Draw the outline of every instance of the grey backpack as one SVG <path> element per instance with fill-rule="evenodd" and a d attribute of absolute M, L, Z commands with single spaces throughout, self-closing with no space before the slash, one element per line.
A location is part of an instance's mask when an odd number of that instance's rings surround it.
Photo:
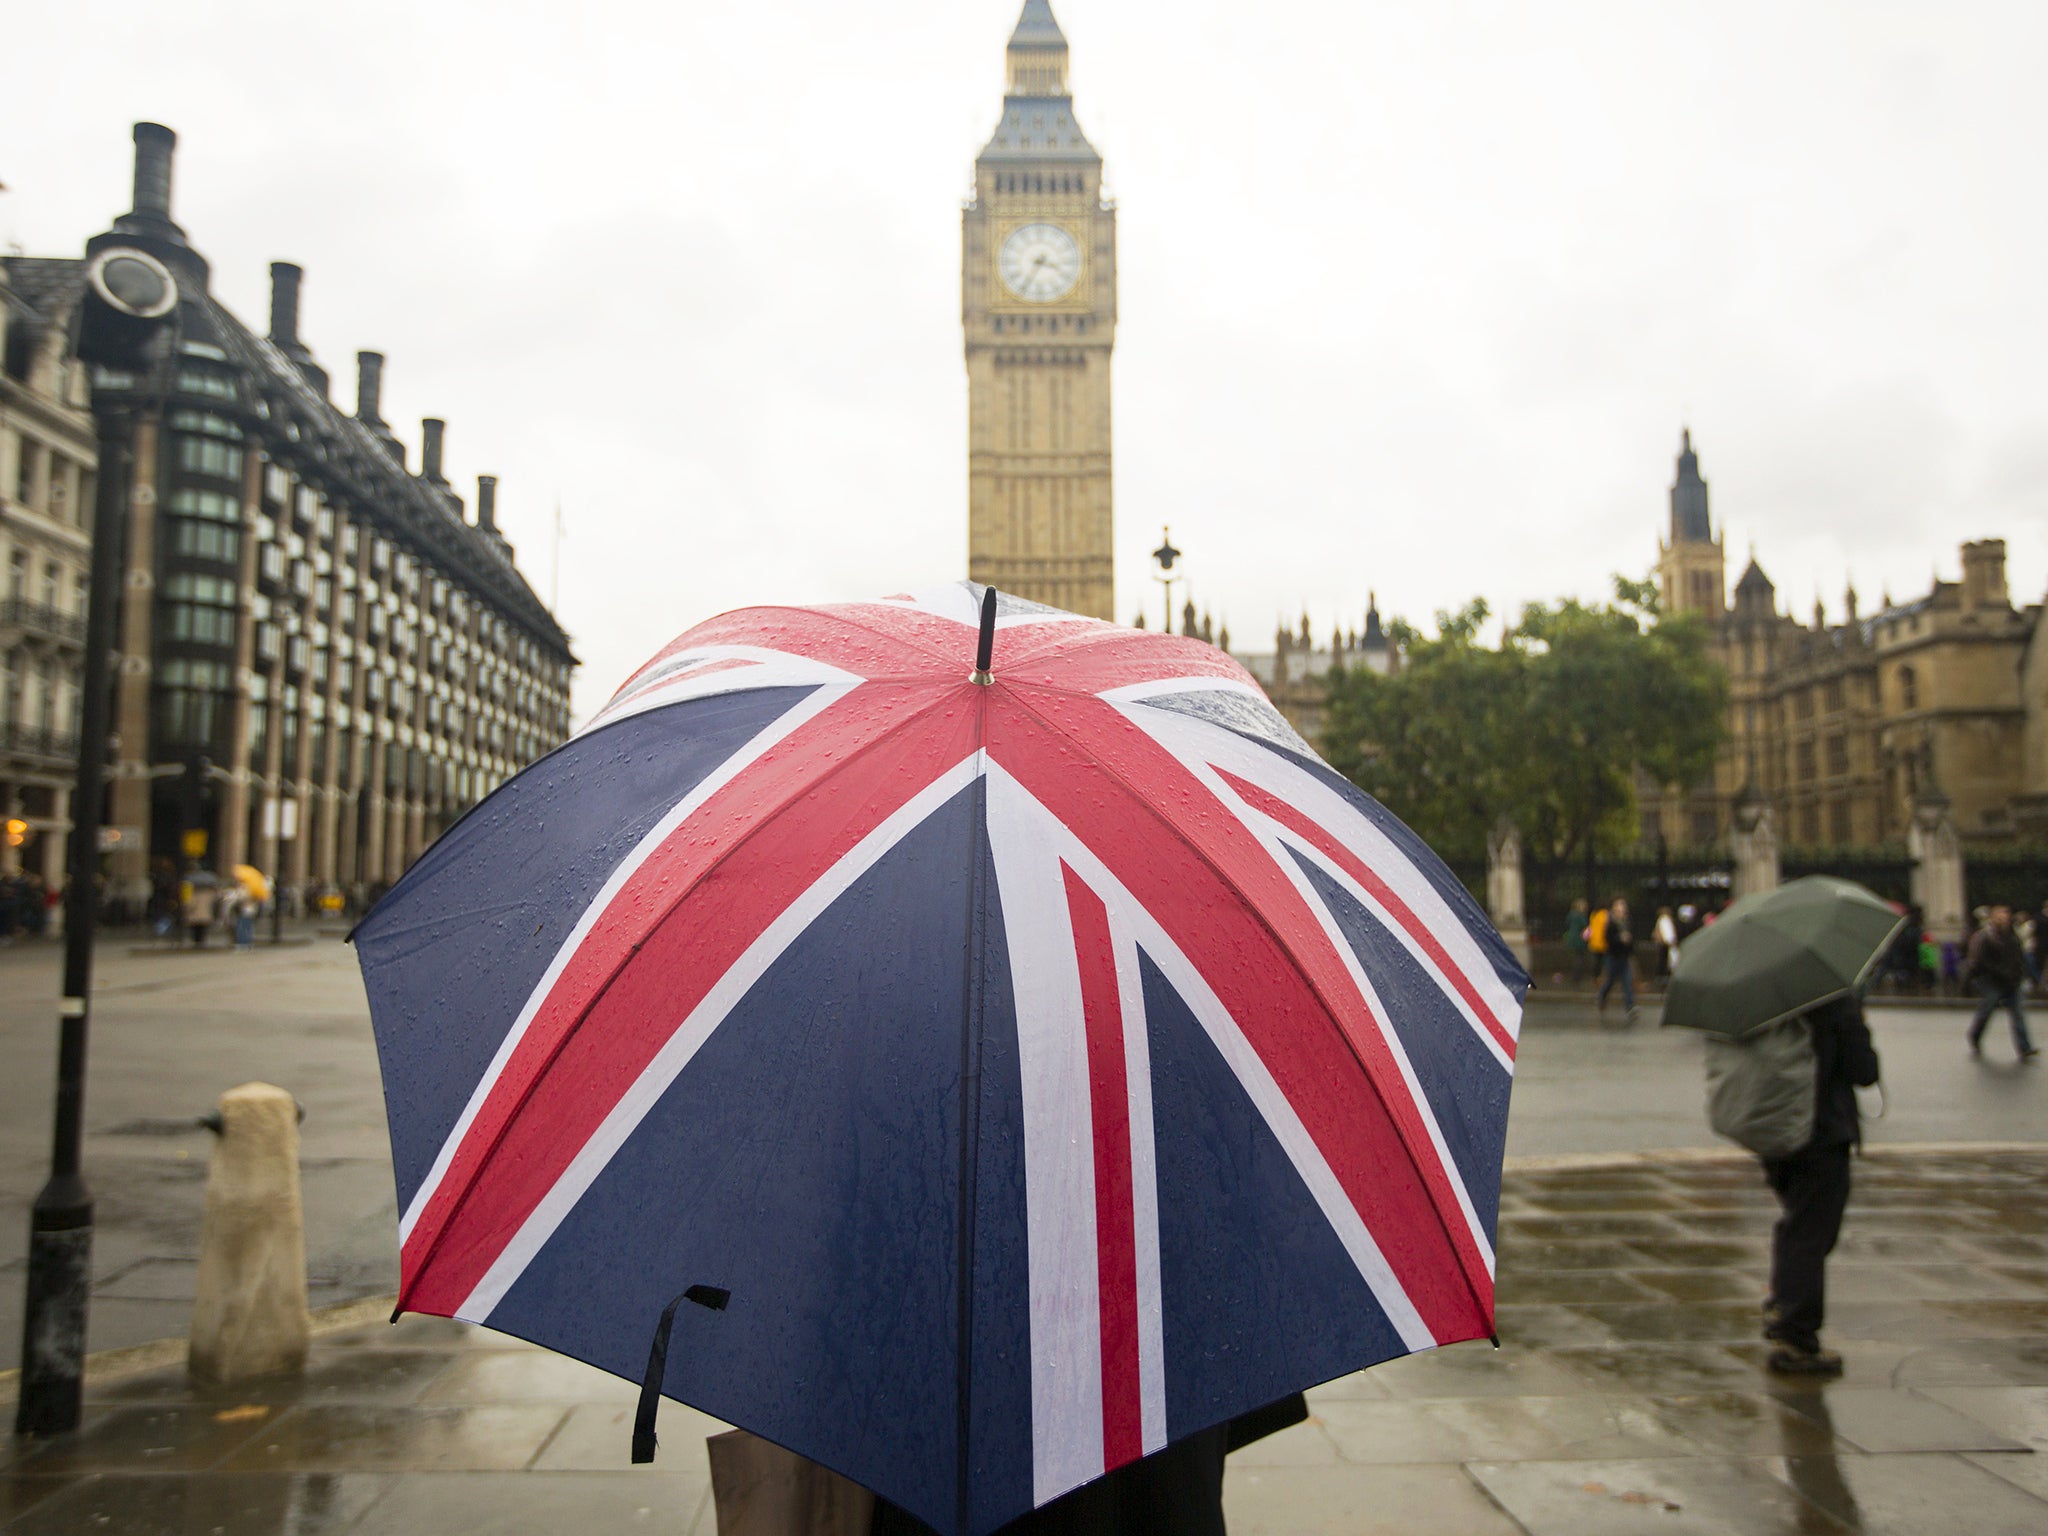
<path fill-rule="evenodd" d="M 1816 1059 L 1809 1026 L 1802 1015 L 1777 1023 L 1738 1039 L 1710 1034 L 1704 1042 L 1708 1120 L 1712 1130 L 1765 1158 L 1785 1157 L 1802 1149 L 1813 1137 L 1816 1106 Z"/>

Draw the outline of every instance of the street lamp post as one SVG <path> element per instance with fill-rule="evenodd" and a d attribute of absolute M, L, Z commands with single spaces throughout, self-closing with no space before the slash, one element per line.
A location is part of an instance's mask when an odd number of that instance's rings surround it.
<path fill-rule="evenodd" d="M 50 1177 L 32 1204 L 16 1434 L 51 1435 L 74 1430 L 79 1422 L 93 1230 L 93 1202 L 81 1170 L 83 1108 L 93 947 L 99 906 L 97 883 L 105 765 L 110 731 L 112 658 L 116 640 L 136 416 L 144 409 L 171 330 L 177 299 L 176 283 L 162 263 L 139 249 L 114 245 L 91 256 L 79 308 L 76 356 L 94 371 L 93 407 L 98 434 L 98 465 L 86 641 L 81 680 L 81 719 L 65 899 L 65 947 Z"/>
<path fill-rule="evenodd" d="M 1162 545 L 1152 553 L 1154 579 L 1163 584 L 1165 600 L 1165 623 L 1163 633 L 1170 635 L 1174 632 L 1173 617 L 1172 590 L 1177 578 L 1173 573 L 1174 567 L 1182 553 L 1171 544 L 1169 529 L 1162 527 Z"/>

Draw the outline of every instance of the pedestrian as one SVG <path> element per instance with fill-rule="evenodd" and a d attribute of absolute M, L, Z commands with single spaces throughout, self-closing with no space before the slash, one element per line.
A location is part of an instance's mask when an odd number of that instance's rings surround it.
<path fill-rule="evenodd" d="M 1677 925 L 1671 907 L 1660 907 L 1654 927 L 1655 940 L 1659 947 L 1659 974 L 1668 978 L 1677 965 L 1679 941 Z"/>
<path fill-rule="evenodd" d="M 1606 920 L 1601 927 L 1603 976 L 1596 1000 L 1597 1013 L 1604 1017 L 1609 994 L 1618 980 L 1621 986 L 1627 1022 L 1634 1023 L 1637 1017 L 1632 960 L 1635 939 L 1629 924 L 1628 902 L 1618 895 L 1604 911 Z"/>
<path fill-rule="evenodd" d="M 2025 955 L 2018 935 L 2013 930 L 2011 908 L 2002 904 L 1991 907 L 1984 922 L 1970 938 L 1963 973 L 1965 981 L 1977 992 L 1981 1000 L 1969 1026 L 1968 1043 L 1972 1056 L 1981 1054 L 1981 1040 L 1992 1014 L 2003 1006 L 2009 1013 L 2016 1057 L 2023 1062 L 2038 1054 L 2029 1037 L 2021 996 L 2026 980 Z"/>
<path fill-rule="evenodd" d="M 237 891 L 230 894 L 233 905 L 233 926 L 234 940 L 238 950 L 249 951 L 253 949 L 255 924 L 259 905 L 248 891 Z"/>
<path fill-rule="evenodd" d="M 1781 1213 L 1773 1229 L 1769 1295 L 1764 1304 L 1764 1337 L 1775 1345 L 1766 1363 L 1775 1374 L 1831 1378 L 1842 1371 L 1842 1357 L 1820 1345 L 1819 1333 L 1824 1321 L 1825 1263 L 1837 1240 L 1851 1185 L 1851 1155 L 1860 1144 L 1860 1118 L 1854 1088 L 1876 1085 L 1881 1071 L 1858 995 L 1852 994 L 1818 1006 L 1805 1015 L 1813 1046 L 1816 1094 L 1813 1134 L 1804 1146 L 1787 1156 L 1761 1159 L 1765 1178 L 1779 1203 Z"/>
<path fill-rule="evenodd" d="M 1584 980 L 1587 968 L 1589 915 L 1587 901 L 1583 898 L 1575 899 L 1565 919 L 1563 939 L 1572 984 L 1576 986 Z"/>
<path fill-rule="evenodd" d="M 218 917 L 218 891 L 211 882 L 187 879 L 181 893 L 181 918 L 196 948 L 204 947 L 207 935 Z"/>
<path fill-rule="evenodd" d="M 2048 902 L 2044 902 L 2040 912 L 2033 921 L 2031 943 L 2032 973 L 2035 986 L 2039 988 L 2048 982 Z"/>

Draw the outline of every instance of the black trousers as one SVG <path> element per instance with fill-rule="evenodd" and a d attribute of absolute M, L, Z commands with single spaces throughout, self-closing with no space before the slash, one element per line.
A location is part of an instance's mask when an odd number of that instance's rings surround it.
<path fill-rule="evenodd" d="M 1769 1334 L 1792 1347 L 1809 1351 L 1818 1348 L 1818 1334 L 1824 1320 L 1824 1265 L 1837 1240 L 1851 1185 L 1850 1148 L 1846 1143 L 1806 1149 L 1785 1158 L 1762 1160 L 1766 1179 L 1779 1201 L 1782 1212 L 1772 1232 L 1771 1297 L 1777 1312 Z"/>

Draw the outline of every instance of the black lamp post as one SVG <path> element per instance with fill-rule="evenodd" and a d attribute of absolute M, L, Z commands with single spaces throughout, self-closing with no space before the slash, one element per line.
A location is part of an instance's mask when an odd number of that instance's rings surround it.
<path fill-rule="evenodd" d="M 80 1168 L 92 957 L 99 904 L 97 884 L 105 765 L 110 732 L 112 660 L 116 642 L 136 417 L 151 403 L 174 329 L 178 290 L 169 269 L 146 251 L 112 242 L 91 254 L 78 310 L 75 354 L 93 371 L 93 406 L 98 436 L 98 465 L 86 641 L 81 683 L 81 721 L 65 901 L 65 947 L 51 1173 L 32 1206 L 16 1434 L 49 1435 L 71 1431 L 79 1423 L 93 1227 L 93 1202 Z"/>
<path fill-rule="evenodd" d="M 1173 623 L 1172 588 L 1177 578 L 1173 574 L 1174 567 L 1182 553 L 1171 544 L 1169 529 L 1162 528 L 1162 545 L 1152 553 L 1154 579 L 1162 583 L 1165 590 L 1165 623 L 1163 633 L 1171 636 L 1174 627 Z"/>

